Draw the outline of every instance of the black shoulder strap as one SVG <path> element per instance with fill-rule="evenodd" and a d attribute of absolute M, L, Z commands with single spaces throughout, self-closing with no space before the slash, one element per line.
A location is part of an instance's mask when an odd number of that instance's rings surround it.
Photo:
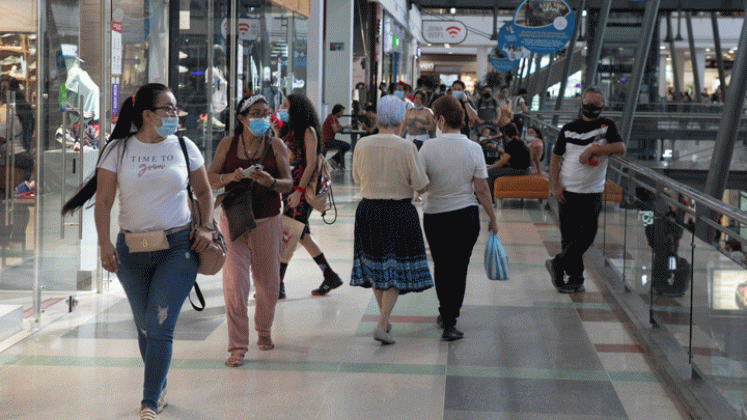
<path fill-rule="evenodd" d="M 185 159 L 187 168 L 187 179 L 188 201 L 191 211 L 196 211 L 192 207 L 192 193 L 190 177 L 191 173 L 190 166 L 189 157 L 185 141 L 183 137 L 179 135 L 178 139 L 181 147 L 184 154 Z M 189 297 L 190 303 L 196 311 L 200 311 L 204 310 L 205 306 L 205 302 L 204 297 L 195 279 L 194 287 L 196 296 L 199 303 L 200 303 L 201 307 L 196 306 L 191 298 L 191 294 Z M 201 215 L 198 207 L 197 212 L 198 220 L 201 220 Z"/>

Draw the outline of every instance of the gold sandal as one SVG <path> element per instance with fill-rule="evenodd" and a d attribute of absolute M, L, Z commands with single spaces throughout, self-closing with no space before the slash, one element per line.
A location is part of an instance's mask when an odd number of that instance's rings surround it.
<path fill-rule="evenodd" d="M 275 348 L 275 346 L 270 336 L 259 336 L 258 340 L 257 345 L 259 349 L 264 351 L 271 350 Z"/>
<path fill-rule="evenodd" d="M 228 367 L 239 367 L 243 365 L 244 361 L 243 362 L 244 356 L 240 354 L 231 354 L 230 356 L 224 364 Z"/>

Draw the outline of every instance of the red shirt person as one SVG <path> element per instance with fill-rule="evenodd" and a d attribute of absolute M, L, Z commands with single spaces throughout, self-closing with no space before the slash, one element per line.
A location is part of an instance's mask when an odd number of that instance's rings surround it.
<path fill-rule="evenodd" d="M 342 131 L 346 128 L 350 130 L 350 126 L 341 126 L 339 122 L 339 117 L 342 117 L 345 107 L 337 103 L 332 109 L 332 113 L 328 115 L 323 124 L 322 129 L 322 141 L 324 142 L 325 152 L 331 149 L 335 149 L 339 151 L 330 159 L 339 165 L 338 166 L 344 169 L 345 163 L 344 154 L 351 149 L 350 143 L 335 139 L 335 134 Z"/>

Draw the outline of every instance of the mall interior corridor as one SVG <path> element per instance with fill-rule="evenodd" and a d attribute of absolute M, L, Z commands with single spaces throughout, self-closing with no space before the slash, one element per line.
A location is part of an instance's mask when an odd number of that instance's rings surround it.
<path fill-rule="evenodd" d="M 334 268 L 346 283 L 322 298 L 309 294 L 323 278 L 315 263 L 300 247 L 286 273 L 287 299 L 278 303 L 273 331 L 274 351 L 261 351 L 250 345 L 243 367 L 225 367 L 227 335 L 221 276 L 197 277 L 207 299 L 207 309 L 198 313 L 185 303 L 176 330 L 173 359 L 168 378 L 168 405 L 159 418 L 166 419 L 689 419 L 629 330 L 595 269 L 587 266 L 587 292 L 572 295 L 560 294 L 552 286 L 543 262 L 559 250 L 560 233 L 550 209 L 535 201 L 506 201 L 496 209 L 500 225 L 500 236 L 510 261 L 510 279 L 501 283 L 487 280 L 482 261 L 488 229 L 483 230 L 472 255 L 464 307 L 458 323 L 466 338 L 449 343 L 441 341 L 436 319 L 438 305 L 434 289 L 402 296 L 394 309 L 392 334 L 397 343 L 386 347 L 371 338 L 379 312 L 370 290 L 348 286 L 352 260 L 354 214 L 359 196 L 348 172 L 335 172 L 338 221 L 326 226 L 317 213 L 312 218 L 312 232 Z M 0 344 L 0 397 L 3 419 L 127 419 L 136 417 L 142 390 L 142 369 L 131 312 L 118 282 L 112 277 L 109 294 L 78 294 L 79 304 L 72 313 L 63 299 L 46 300 L 45 323 L 33 331 L 29 312 L 24 331 Z M 619 213 L 620 209 L 608 203 L 607 211 Z M 254 306 L 250 297 L 250 319 Z"/>

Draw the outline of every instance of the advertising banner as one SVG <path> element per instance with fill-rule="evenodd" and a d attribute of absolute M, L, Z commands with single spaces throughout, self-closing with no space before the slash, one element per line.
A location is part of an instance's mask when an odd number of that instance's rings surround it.
<path fill-rule="evenodd" d="M 544 54 L 551 54 L 563 48 L 571 38 L 575 27 L 575 17 L 572 9 L 564 0 L 526 0 L 519 5 L 514 16 L 514 35 L 518 37 L 519 45 L 533 53 Z"/>

